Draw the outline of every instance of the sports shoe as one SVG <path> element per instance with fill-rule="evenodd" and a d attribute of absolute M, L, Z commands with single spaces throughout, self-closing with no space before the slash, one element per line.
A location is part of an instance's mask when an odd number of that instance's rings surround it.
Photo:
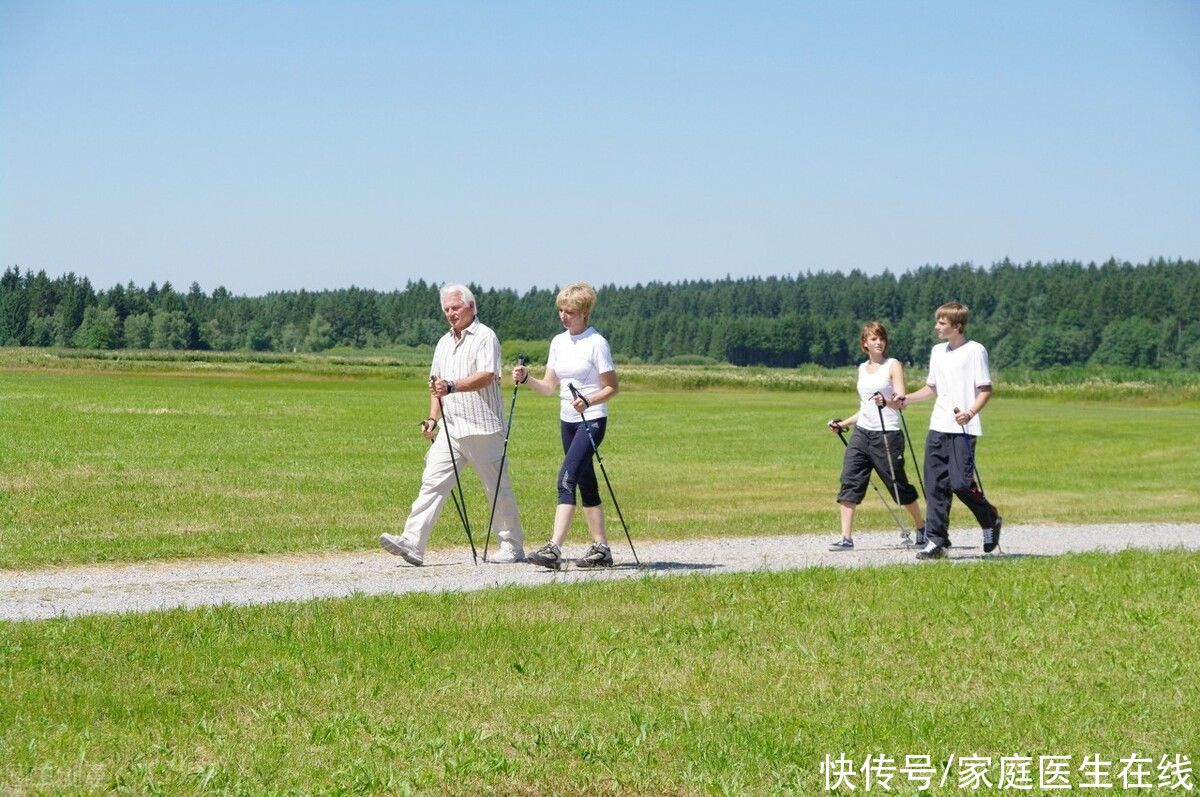
<path fill-rule="evenodd" d="M 545 545 L 524 559 L 529 563 L 538 566 L 554 569 L 560 569 L 562 561 L 560 548 L 551 542 Z"/>
<path fill-rule="evenodd" d="M 914 543 L 915 546 L 923 547 L 927 545 L 928 540 L 926 536 L 924 527 L 921 527 L 916 530 L 916 535 Z"/>
<path fill-rule="evenodd" d="M 1002 526 L 1002 518 L 997 514 L 994 526 L 983 531 L 983 550 L 984 554 L 991 554 L 995 552 L 999 552 L 1000 535 Z"/>
<path fill-rule="evenodd" d="M 946 549 L 931 542 L 928 542 L 925 548 L 917 552 L 916 557 L 919 560 L 928 560 L 943 559 L 947 557 Z"/>
<path fill-rule="evenodd" d="M 384 533 L 380 537 L 380 543 L 385 550 L 394 555 L 399 556 L 413 566 L 423 566 L 423 558 L 413 545 L 399 536 Z"/>
<path fill-rule="evenodd" d="M 613 567 L 613 560 L 610 548 L 607 544 L 593 543 L 584 555 L 575 562 L 577 567 L 587 569 L 601 567 Z"/>
<path fill-rule="evenodd" d="M 492 554 L 488 559 L 489 562 L 499 564 L 506 564 L 517 563 L 525 561 L 526 557 L 522 548 L 508 541 L 502 541 L 496 553 Z"/>
<path fill-rule="evenodd" d="M 829 546 L 829 550 L 834 551 L 839 551 L 854 550 L 854 545 L 853 540 L 849 538 L 842 538 L 837 542 Z"/>

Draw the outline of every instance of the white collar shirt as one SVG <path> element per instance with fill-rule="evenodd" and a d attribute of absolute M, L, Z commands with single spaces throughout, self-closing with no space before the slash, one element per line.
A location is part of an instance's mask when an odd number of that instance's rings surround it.
<path fill-rule="evenodd" d="M 503 432 L 500 380 L 501 353 L 499 340 L 493 331 L 476 317 L 457 339 L 451 329 L 436 344 L 430 375 L 451 381 L 463 379 L 479 372 L 488 372 L 496 375 L 496 379 L 481 390 L 457 392 L 442 397 L 444 422 L 449 433 L 456 438 L 474 435 L 496 434 Z"/>

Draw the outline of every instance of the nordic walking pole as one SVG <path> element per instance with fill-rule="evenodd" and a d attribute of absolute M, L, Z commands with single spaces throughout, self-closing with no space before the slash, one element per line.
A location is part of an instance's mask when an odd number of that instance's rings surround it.
<path fill-rule="evenodd" d="M 581 420 L 592 447 L 595 456 L 600 465 L 602 473 L 626 536 L 636 564 L 640 567 L 640 561 L 637 555 L 626 523 L 612 488 L 602 458 L 583 413 L 580 412 Z M 580 395 L 574 384 L 568 382 L 568 387 L 574 399 L 579 399 Z"/>
<path fill-rule="evenodd" d="M 976 481 L 978 485 L 980 493 L 985 493 L 983 486 L 977 463 L 977 458 L 972 449 L 972 462 Z M 961 428 L 965 437 L 967 434 L 966 425 L 960 424 L 960 428 Z M 956 417 L 961 411 L 957 406 L 952 409 Z"/>
<path fill-rule="evenodd" d="M 875 490 L 875 495 L 879 497 L 884 509 L 888 509 L 888 513 L 900 528 L 900 532 L 904 531 L 904 526 L 900 526 L 900 521 L 887 498 L 884 498 L 879 486 L 871 480 L 871 476 L 869 473 L 866 477 L 866 483 L 871 484 L 871 490 Z M 838 424 L 836 431 L 841 439 L 841 444 L 850 449 L 850 443 L 846 443 L 846 431 L 841 427 L 841 418 L 834 418 L 829 424 Z M 833 425 L 828 428 L 833 430 Z"/>
<path fill-rule="evenodd" d="M 458 497 L 456 493 L 452 489 L 451 495 L 456 511 L 461 523 L 463 516 L 463 512 L 459 504 Z M 434 427 L 433 426 L 435 437 L 429 441 L 431 449 L 436 443 L 436 423 Z M 424 421 L 422 421 L 420 425 L 424 428 Z"/>
<path fill-rule="evenodd" d="M 884 444 L 885 452 L 888 462 L 889 472 L 892 484 L 892 490 L 897 506 L 901 506 L 898 488 L 898 484 L 896 480 L 894 464 L 892 457 L 884 418 L 882 405 L 876 404 L 881 426 L 881 434 Z M 902 539 L 906 542 L 911 541 L 911 536 L 901 522 L 900 526 Z M 873 395 L 883 398 L 881 394 L 877 392 Z"/>
<path fill-rule="evenodd" d="M 901 409 L 898 414 L 909 448 L 912 454 L 912 462 L 918 478 L 918 482 L 921 492 L 922 498 L 926 500 L 923 482 L 923 478 L 920 472 L 916 451 L 911 439 L 903 411 Z"/>
<path fill-rule="evenodd" d="M 892 520 L 896 521 L 896 526 L 900 526 L 900 532 L 904 531 L 904 526 L 901 525 L 899 517 L 896 517 L 895 511 L 880 491 L 880 487 L 871 480 L 870 474 L 867 474 L 866 479 L 871 486 L 871 490 L 875 490 L 875 495 L 879 497 L 884 509 L 888 509 L 888 514 L 892 516 Z M 829 424 L 838 424 L 836 431 L 841 439 L 841 444 L 850 449 L 850 443 L 846 443 L 846 432 L 841 426 L 841 418 L 834 418 Z M 832 425 L 829 429 L 833 429 Z"/>
<path fill-rule="evenodd" d="M 493 496 L 489 518 L 483 558 L 486 563 L 488 559 L 488 552 L 501 481 L 506 458 L 508 444 L 512 426 L 519 384 L 514 384 L 507 425 L 505 429 L 505 436 L 502 455 L 496 482 L 496 486 Z M 523 354 L 519 354 L 517 360 L 518 366 L 525 366 L 528 358 Z"/>
<path fill-rule="evenodd" d="M 441 396 L 436 396 L 440 414 L 445 428 L 445 434 L 450 455 L 456 484 L 461 500 L 460 515 L 472 552 L 474 564 L 478 565 L 478 558 L 465 506 L 465 495 L 462 488 L 456 460 L 453 449 L 448 419 L 445 413 Z M 436 378 L 431 375 L 430 379 L 431 387 Z"/>
<path fill-rule="evenodd" d="M 464 527 L 466 526 L 465 512 L 464 508 L 465 504 L 460 505 L 458 494 L 452 488 L 451 493 L 451 497 L 456 510 L 456 513 Z M 430 441 L 431 449 L 436 443 L 436 422 L 434 429 L 435 434 L 435 438 Z M 431 376 L 429 381 L 431 390 L 436 377 Z M 439 400 L 439 412 L 442 409 Z M 443 425 L 446 423 L 443 420 Z"/>

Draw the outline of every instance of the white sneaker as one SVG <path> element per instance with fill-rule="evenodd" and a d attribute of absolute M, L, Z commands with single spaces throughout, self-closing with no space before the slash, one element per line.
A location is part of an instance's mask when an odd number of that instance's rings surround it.
<path fill-rule="evenodd" d="M 489 563 L 503 564 L 507 564 L 524 562 L 526 557 L 523 549 L 508 541 L 501 541 L 498 551 L 488 557 Z"/>
<path fill-rule="evenodd" d="M 928 560 L 943 559 L 947 558 L 946 548 L 937 545 L 933 542 L 929 541 L 924 549 L 917 552 L 916 557 L 919 560 Z"/>
<path fill-rule="evenodd" d="M 423 558 L 413 545 L 399 536 L 384 533 L 380 537 L 380 545 L 391 554 L 399 556 L 413 566 L 423 566 Z"/>

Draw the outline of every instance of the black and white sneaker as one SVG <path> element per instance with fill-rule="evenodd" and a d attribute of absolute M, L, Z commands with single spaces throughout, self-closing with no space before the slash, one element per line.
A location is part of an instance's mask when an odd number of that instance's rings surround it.
<path fill-rule="evenodd" d="M 576 562 L 577 567 L 586 569 L 602 567 L 613 567 L 613 561 L 610 546 L 598 543 L 593 543 L 583 557 L 579 558 Z"/>
<path fill-rule="evenodd" d="M 937 545 L 932 542 L 928 542 L 925 548 L 917 552 L 916 557 L 919 560 L 929 560 L 944 559 L 948 556 L 945 548 Z"/>
<path fill-rule="evenodd" d="M 834 551 L 845 551 L 854 550 L 854 545 L 853 540 L 849 538 L 843 538 L 830 546 L 829 550 Z"/>
<path fill-rule="evenodd" d="M 561 551 L 559 547 L 551 542 L 526 557 L 525 561 L 531 564 L 551 569 L 560 569 L 562 564 Z"/>
<path fill-rule="evenodd" d="M 990 528 L 983 530 L 983 551 L 985 555 L 1001 553 L 999 547 L 1002 524 L 1002 518 L 997 515 L 994 525 Z"/>

